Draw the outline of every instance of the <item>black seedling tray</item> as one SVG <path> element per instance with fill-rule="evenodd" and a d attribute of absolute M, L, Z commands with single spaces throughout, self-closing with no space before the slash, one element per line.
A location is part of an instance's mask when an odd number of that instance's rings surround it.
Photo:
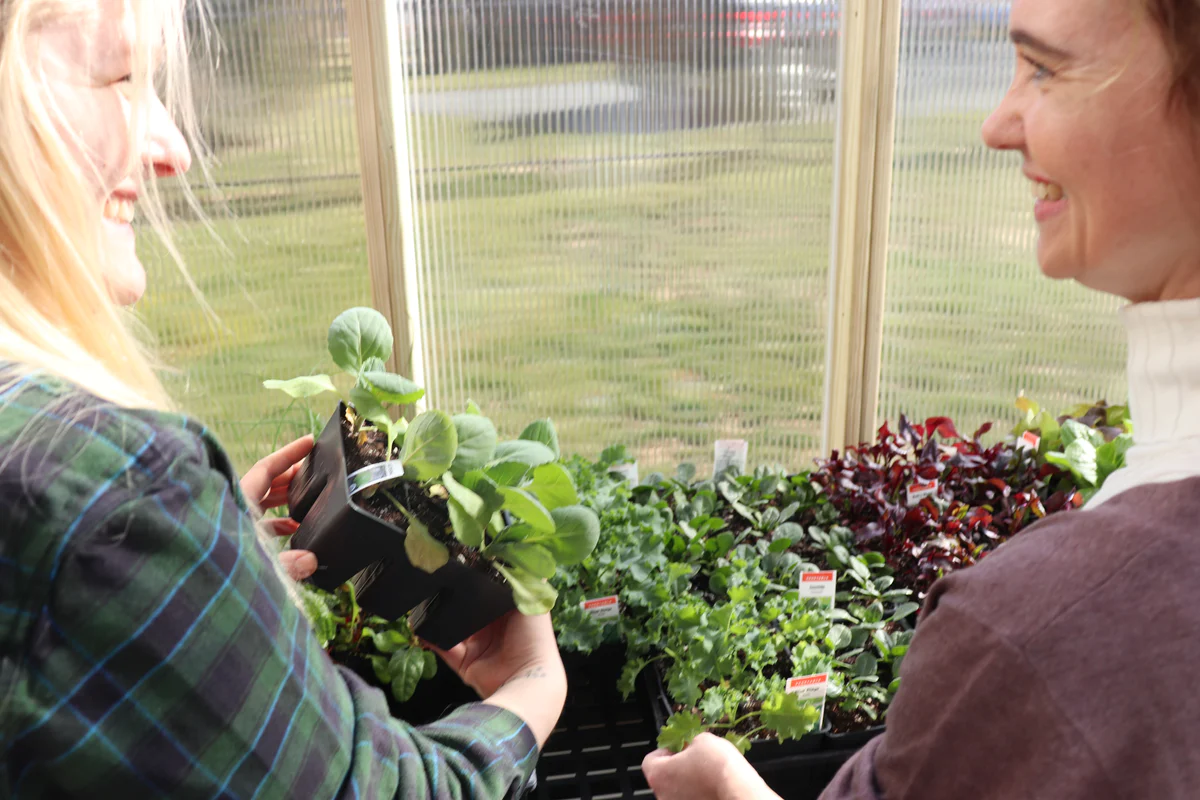
<path fill-rule="evenodd" d="M 615 689 L 623 658 L 618 650 L 602 648 L 591 655 L 563 654 L 568 678 L 568 699 L 558 725 L 544 747 L 536 772 L 537 782 L 528 797 L 540 800 L 622 800 L 653 796 L 641 772 L 641 763 L 646 754 L 656 749 L 657 729 L 645 688 L 639 685 L 637 694 L 627 701 Z"/>
<path fill-rule="evenodd" d="M 349 492 L 342 427 L 346 407 L 340 402 L 288 492 L 290 514 L 300 525 L 291 540 L 291 548 L 313 551 L 320 566 L 310 582 L 330 592 L 352 578 L 360 605 L 366 613 L 394 620 L 416 609 L 410 621 L 416 634 L 444 650 L 452 647 L 514 608 L 511 590 L 480 571 L 453 560 L 431 575 L 411 565 L 404 551 L 405 531 L 368 513 L 353 502 Z"/>
<path fill-rule="evenodd" d="M 878 725 L 864 730 L 842 733 L 825 733 L 824 749 L 834 751 L 856 751 L 861 748 L 874 738 L 884 732 L 886 726 Z"/>

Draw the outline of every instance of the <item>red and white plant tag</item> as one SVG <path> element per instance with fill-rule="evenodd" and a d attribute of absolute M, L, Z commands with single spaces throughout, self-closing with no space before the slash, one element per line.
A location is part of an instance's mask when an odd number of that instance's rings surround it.
<path fill-rule="evenodd" d="M 828 689 L 828 673 L 821 673 L 807 676 L 793 677 L 787 680 L 785 688 L 786 692 L 794 694 L 802 701 L 820 702 L 820 717 L 817 728 L 823 728 L 824 718 L 824 707 Z"/>
<path fill-rule="evenodd" d="M 638 463 L 636 462 L 614 465 L 609 468 L 609 472 L 619 474 L 629 486 L 634 487 L 638 486 L 639 481 Z"/>
<path fill-rule="evenodd" d="M 1018 439 L 1016 443 L 1017 450 L 1027 450 L 1036 452 L 1040 446 L 1041 437 L 1031 431 L 1025 431 Z"/>
<path fill-rule="evenodd" d="M 799 593 L 801 598 L 832 599 L 836 596 L 836 571 L 811 571 L 800 573 Z"/>
<path fill-rule="evenodd" d="M 731 466 L 736 467 L 739 473 L 745 473 L 748 455 L 748 440 L 734 439 L 732 440 L 717 440 L 714 444 L 714 456 L 713 475 L 718 476 Z"/>
<path fill-rule="evenodd" d="M 619 599 L 617 595 L 609 596 L 585 600 L 581 604 L 582 609 L 595 619 L 614 619 L 619 617 Z"/>
<path fill-rule="evenodd" d="M 938 481 L 934 479 L 929 481 L 915 481 L 907 488 L 907 502 L 909 506 L 914 506 L 918 504 L 923 500 L 937 494 L 939 489 Z"/>

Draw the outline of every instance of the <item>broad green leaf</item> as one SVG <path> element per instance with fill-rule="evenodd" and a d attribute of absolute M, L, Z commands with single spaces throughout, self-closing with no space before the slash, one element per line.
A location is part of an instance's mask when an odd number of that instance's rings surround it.
<path fill-rule="evenodd" d="M 504 577 L 512 590 L 515 603 L 521 613 L 527 615 L 538 615 L 547 613 L 553 609 L 557 596 L 556 590 L 545 581 L 518 568 L 498 563 L 493 564 Z"/>
<path fill-rule="evenodd" d="M 371 423 L 381 430 L 385 431 L 390 427 L 392 420 L 386 410 L 376 397 L 367 388 L 356 386 L 350 390 L 349 396 L 351 404 L 359 417 Z"/>
<path fill-rule="evenodd" d="M 434 573 L 449 561 L 450 556 L 448 548 L 431 535 L 425 525 L 418 520 L 410 517 L 407 533 L 404 540 L 405 552 L 412 565 L 428 573 Z"/>
<path fill-rule="evenodd" d="M 475 516 L 484 528 L 493 517 L 504 505 L 504 498 L 499 490 L 499 486 L 483 472 L 473 471 L 463 476 L 462 484 L 478 496 L 483 501 L 483 509 Z"/>
<path fill-rule="evenodd" d="M 1031 416 L 1031 417 L 1039 413 L 1041 407 L 1036 402 L 1024 396 L 1019 396 L 1016 401 L 1015 405 L 1020 410 Z"/>
<path fill-rule="evenodd" d="M 491 420 L 478 414 L 459 414 L 452 418 L 457 434 L 457 451 L 450 471 L 456 475 L 462 475 L 468 472 L 481 469 L 493 459 L 498 441 L 498 435 L 495 427 Z"/>
<path fill-rule="evenodd" d="M 386 371 L 370 371 L 363 374 L 363 378 L 374 395 L 382 402 L 403 405 L 413 403 L 425 396 L 425 390 L 409 379 Z"/>
<path fill-rule="evenodd" d="M 525 488 L 537 497 L 546 508 L 551 511 L 560 507 L 579 504 L 579 498 L 573 481 L 570 475 L 562 465 L 553 462 L 534 468 L 530 482 Z"/>
<path fill-rule="evenodd" d="M 475 415 L 481 415 L 482 413 L 479 406 L 471 399 L 468 399 L 466 406 L 466 414 Z"/>
<path fill-rule="evenodd" d="M 477 519 L 481 519 L 485 508 L 485 501 L 480 495 L 457 480 L 449 471 L 442 475 L 441 480 L 450 498 L 458 503 L 465 512 Z"/>
<path fill-rule="evenodd" d="M 920 610 L 920 604 L 911 602 L 899 605 L 893 614 L 890 618 L 891 621 L 898 621 Z"/>
<path fill-rule="evenodd" d="M 558 457 L 549 447 L 540 442 L 528 440 L 516 440 L 498 443 L 494 458 L 498 462 L 510 461 L 534 467 L 555 461 Z"/>
<path fill-rule="evenodd" d="M 489 465 L 484 472 L 494 483 L 500 486 L 517 486 L 524 480 L 530 469 L 527 464 L 514 461 L 507 461 Z"/>
<path fill-rule="evenodd" d="M 549 511 L 533 496 L 522 489 L 512 487 L 500 486 L 499 491 L 505 499 L 504 508 L 526 522 L 537 531 L 552 534 L 555 530 L 555 522 Z"/>
<path fill-rule="evenodd" d="M 599 520 L 595 513 L 584 506 L 573 505 L 555 509 L 550 512 L 555 526 L 553 538 L 543 542 L 549 549 L 559 564 L 568 565 L 580 563 L 592 553 L 598 541 L 600 532 Z"/>
<path fill-rule="evenodd" d="M 426 481 L 439 476 L 448 470 L 454 459 L 457 446 L 457 433 L 451 418 L 443 412 L 436 410 L 430 410 L 418 415 L 411 423 L 406 434 L 400 460 L 408 467 L 414 467 L 418 480 Z"/>
<path fill-rule="evenodd" d="M 478 518 L 467 511 L 460 502 L 452 496 L 448 499 L 447 504 L 449 516 L 456 539 L 466 546 L 477 549 L 483 547 L 484 527 Z"/>
<path fill-rule="evenodd" d="M 263 387 L 270 390 L 278 390 L 283 392 L 293 399 L 302 399 L 319 395 L 326 392 L 337 393 L 336 388 L 328 375 L 321 374 L 294 378 L 289 380 L 267 380 L 262 383 Z"/>
<path fill-rule="evenodd" d="M 388 670 L 389 660 L 383 656 L 377 655 L 373 655 L 369 657 L 376 679 L 383 685 L 388 685 L 391 681 L 391 677 Z"/>
<path fill-rule="evenodd" d="M 394 343 L 392 332 L 386 318 L 372 308 L 359 307 L 346 310 L 333 321 L 328 333 L 328 348 L 334 363 L 347 372 L 357 375 L 369 358 L 377 358 L 386 361 L 392 354 Z"/>
<path fill-rule="evenodd" d="M 676 753 L 682 752 L 697 736 L 706 730 L 702 720 L 695 713 L 688 711 L 674 713 L 658 734 L 657 741 L 658 746 Z"/>
<path fill-rule="evenodd" d="M 816 704 L 811 701 L 800 701 L 795 694 L 782 692 L 769 697 L 763 702 L 760 718 L 761 723 L 778 734 L 780 740 L 789 739 L 797 739 L 810 732 L 820 720 L 820 711 Z"/>
<path fill-rule="evenodd" d="M 530 423 L 522 432 L 517 439 L 521 440 L 539 442 L 546 446 L 553 453 L 556 460 L 561 455 L 557 433 L 551 420 L 547 418 Z"/>
<path fill-rule="evenodd" d="M 488 552 L 492 557 L 500 559 L 513 566 L 518 567 L 540 578 L 552 578 L 556 570 L 555 558 L 547 548 L 539 544 L 523 542 L 513 542 L 500 544 L 489 547 Z"/>
<path fill-rule="evenodd" d="M 432 651 L 424 650 L 424 662 L 422 678 L 428 680 L 436 676 L 438 660 L 436 655 Z"/>
<path fill-rule="evenodd" d="M 363 363 L 359 371 L 360 375 L 370 372 L 380 372 L 387 371 L 386 363 L 383 359 L 376 357 L 368 357 Z"/>
<path fill-rule="evenodd" d="M 851 642 L 852 636 L 850 629 L 843 625 L 836 624 L 831 627 L 829 632 L 826 637 L 826 643 L 832 651 L 836 651 L 846 647 Z"/>
<path fill-rule="evenodd" d="M 785 537 L 773 540 L 768 547 L 768 553 L 775 554 L 786 552 L 792 545 L 792 541 Z"/>
<path fill-rule="evenodd" d="M 405 702 L 412 698 L 420 681 L 423 677 L 425 668 L 425 661 L 423 651 L 417 648 L 408 648 L 394 654 L 389 664 L 388 670 L 392 678 L 391 688 L 394 696 L 399 702 Z"/>
<path fill-rule="evenodd" d="M 1090 440 L 1080 438 L 1074 441 L 1066 447 L 1065 454 L 1069 467 L 1075 475 L 1093 486 L 1097 484 L 1098 478 L 1097 455 L 1096 448 Z"/>
<path fill-rule="evenodd" d="M 1127 434 L 1123 434 L 1106 443 L 1097 449 L 1096 457 L 1098 478 L 1097 485 L 1102 484 L 1107 477 L 1125 464 L 1125 454 L 1133 444 L 1133 437 Z"/>
<path fill-rule="evenodd" d="M 409 644 L 399 632 L 392 630 L 388 630 L 376 635 L 373 638 L 374 645 L 379 652 L 386 654 L 390 654 L 394 653 L 401 648 Z"/>
<path fill-rule="evenodd" d="M 876 657 L 868 653 L 863 653 L 857 657 L 851 670 L 851 674 L 858 677 L 872 676 L 877 674 L 878 664 Z"/>

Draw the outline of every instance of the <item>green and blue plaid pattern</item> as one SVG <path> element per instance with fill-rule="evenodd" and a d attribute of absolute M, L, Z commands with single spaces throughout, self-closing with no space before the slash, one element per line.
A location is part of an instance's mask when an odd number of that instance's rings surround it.
<path fill-rule="evenodd" d="M 537 760 L 536 740 L 517 716 L 484 704 L 467 705 L 435 724 L 414 728 L 390 717 L 384 695 L 330 661 L 268 562 L 229 460 L 204 427 L 182 416 L 117 409 L 54 381 L 26 378 L 4 380 L 0 375 L 0 491 L 0 796 L 185 797 L 242 798 L 295 797 L 499 797 L 520 795 Z"/>

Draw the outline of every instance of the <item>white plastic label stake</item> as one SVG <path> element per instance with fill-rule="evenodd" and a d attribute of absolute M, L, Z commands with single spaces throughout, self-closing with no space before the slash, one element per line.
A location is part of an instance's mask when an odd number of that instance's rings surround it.
<path fill-rule="evenodd" d="M 799 593 L 801 598 L 833 599 L 836 594 L 836 571 L 813 571 L 800 573 Z"/>
<path fill-rule="evenodd" d="M 914 506 L 920 503 L 924 499 L 936 495 L 939 488 L 938 481 L 936 479 L 925 482 L 915 481 L 908 486 L 907 493 L 907 502 L 909 506 Z"/>
<path fill-rule="evenodd" d="M 640 481 L 637 462 L 615 465 L 609 467 L 609 472 L 621 475 L 629 486 L 634 487 L 638 486 Z"/>
<path fill-rule="evenodd" d="M 351 496 L 376 485 L 403 478 L 405 473 L 405 468 L 399 459 L 395 459 L 366 466 L 349 475 L 347 479 L 347 489 Z"/>
<path fill-rule="evenodd" d="M 820 702 L 820 717 L 817 728 L 823 728 L 825 699 L 827 695 L 828 683 L 828 673 L 822 673 L 814 675 L 788 678 L 785 690 L 796 695 L 802 701 Z"/>
<path fill-rule="evenodd" d="M 619 615 L 619 600 L 618 596 L 614 595 L 582 601 L 581 606 L 584 611 L 596 619 L 616 619 Z"/>
<path fill-rule="evenodd" d="M 1037 451 L 1040 445 L 1041 437 L 1031 431 L 1025 431 L 1018 439 L 1016 443 L 1017 450 L 1026 450 Z"/>
<path fill-rule="evenodd" d="M 714 445 L 714 458 L 713 475 L 716 476 L 732 466 L 737 468 L 738 472 L 744 474 L 746 469 L 748 454 L 748 440 L 736 439 L 734 440 L 717 440 Z"/>

